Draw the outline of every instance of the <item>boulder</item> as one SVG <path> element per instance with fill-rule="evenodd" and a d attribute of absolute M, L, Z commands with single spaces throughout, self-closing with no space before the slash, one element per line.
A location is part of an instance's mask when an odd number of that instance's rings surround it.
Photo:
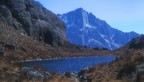
<path fill-rule="evenodd" d="M 19 49 L 24 52 L 28 52 L 27 51 L 25 48 L 21 47 Z"/>
<path fill-rule="evenodd" d="M 38 79 L 43 79 L 44 77 L 40 72 L 36 71 L 29 71 L 28 74 L 30 77 L 34 77 Z"/>
<path fill-rule="evenodd" d="M 4 50 L 2 49 L 0 49 L 0 56 L 3 56 L 4 54 Z"/>
<path fill-rule="evenodd" d="M 26 67 L 22 67 L 21 70 L 23 72 L 29 72 L 31 69 L 32 68 Z"/>
<path fill-rule="evenodd" d="M 38 78 L 36 79 L 42 79 L 47 78 L 51 76 L 48 72 L 44 71 L 46 72 L 37 71 L 31 68 L 27 67 L 22 67 L 21 70 L 21 72 L 25 73 L 29 76 L 28 77 Z"/>
<path fill-rule="evenodd" d="M 16 48 L 14 44 L 7 43 L 3 46 L 6 48 L 10 50 L 15 50 L 15 48 Z"/>

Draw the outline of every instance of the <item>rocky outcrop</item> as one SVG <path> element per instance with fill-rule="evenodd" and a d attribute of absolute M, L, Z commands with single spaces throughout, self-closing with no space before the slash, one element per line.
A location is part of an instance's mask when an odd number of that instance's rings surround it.
<path fill-rule="evenodd" d="M 64 42 L 66 42 L 65 27 L 64 23 L 53 13 L 45 8 L 38 2 L 34 0 L 1 0 L 0 3 L 0 19 L 2 19 L 9 23 L 12 26 L 16 29 L 27 35 L 34 37 L 34 38 L 45 42 L 54 46 L 60 46 L 64 44 Z"/>

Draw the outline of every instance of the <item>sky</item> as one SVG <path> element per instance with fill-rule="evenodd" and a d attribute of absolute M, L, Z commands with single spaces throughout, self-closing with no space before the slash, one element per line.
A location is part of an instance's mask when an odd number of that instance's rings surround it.
<path fill-rule="evenodd" d="M 69 12 L 78 8 L 82 8 L 87 11 L 92 13 L 98 18 L 104 20 L 112 27 L 120 30 L 126 32 L 134 31 L 141 34 L 144 34 L 144 0 L 35 0 L 38 1 L 45 7 L 56 14 L 63 14 Z"/>

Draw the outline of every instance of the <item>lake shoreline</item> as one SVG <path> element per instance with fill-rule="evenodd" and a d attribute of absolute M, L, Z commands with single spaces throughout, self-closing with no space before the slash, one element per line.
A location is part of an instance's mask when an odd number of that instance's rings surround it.
<path fill-rule="evenodd" d="M 97 56 L 93 57 L 95 56 L 87 57 L 77 57 L 67 58 L 63 58 L 47 59 L 43 60 L 39 59 L 35 60 L 29 60 L 21 62 L 26 67 L 30 67 L 30 68 L 34 66 L 38 66 L 46 69 L 47 70 L 49 71 L 47 72 L 55 72 L 61 74 L 68 73 L 66 72 L 73 73 L 78 73 L 82 70 L 86 68 L 90 68 L 96 65 L 103 63 L 109 63 L 115 60 L 116 58 L 116 56 L 112 55 L 110 56 Z"/>
<path fill-rule="evenodd" d="M 53 58 L 41 59 L 37 59 L 25 60 L 18 61 L 23 63 L 24 62 L 26 62 L 39 61 L 54 60 L 63 59 L 78 58 L 82 58 L 91 57 L 95 57 L 108 56 L 117 56 L 115 55 L 103 55 L 99 56 L 86 56 L 74 57 L 61 57 Z"/>

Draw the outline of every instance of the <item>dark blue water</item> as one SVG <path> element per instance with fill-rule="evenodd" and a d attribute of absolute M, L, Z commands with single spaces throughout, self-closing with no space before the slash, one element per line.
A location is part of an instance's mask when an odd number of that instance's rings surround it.
<path fill-rule="evenodd" d="M 113 59 L 114 61 L 116 57 L 114 56 L 99 56 L 95 57 L 87 57 L 77 58 L 73 58 L 57 59 L 50 60 L 34 61 L 24 62 L 25 65 L 29 67 L 31 67 L 35 65 L 40 66 L 47 69 L 47 71 L 51 72 L 55 72 L 62 73 L 62 74 L 66 72 L 73 72 L 77 73 L 81 70 L 87 68 L 97 65 L 101 63 L 108 63 L 113 61 Z"/>

